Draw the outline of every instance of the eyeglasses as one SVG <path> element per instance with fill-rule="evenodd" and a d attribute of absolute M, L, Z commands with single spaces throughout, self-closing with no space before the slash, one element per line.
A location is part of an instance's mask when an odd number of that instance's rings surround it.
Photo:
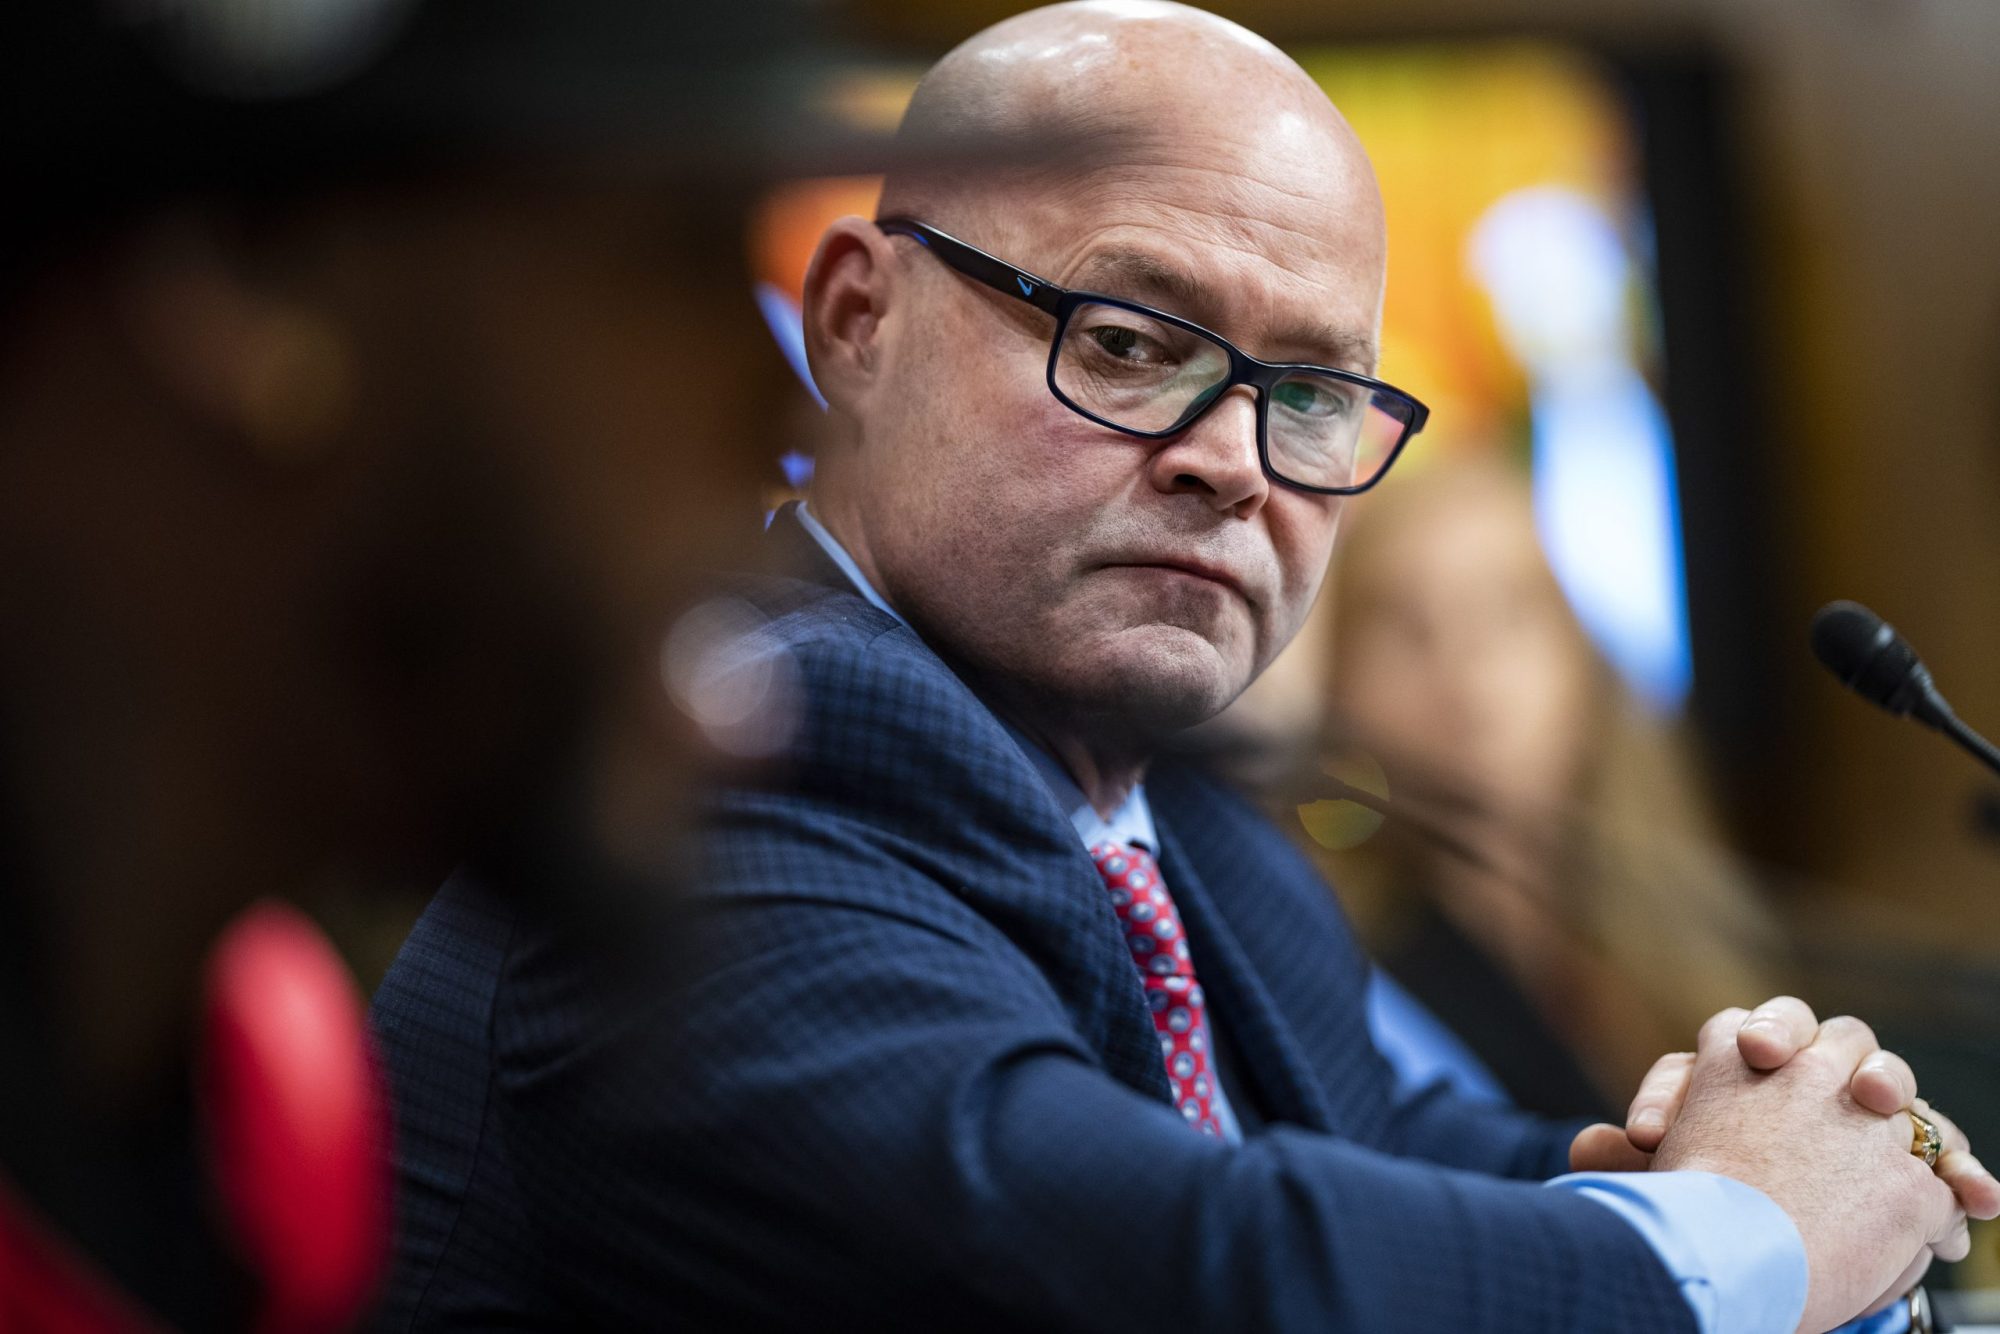
<path fill-rule="evenodd" d="M 912 218 L 878 219 L 884 234 L 910 236 L 958 273 L 1049 313 L 1056 321 L 1047 367 L 1047 385 L 1058 401 L 1091 421 L 1140 438 L 1160 439 L 1186 430 L 1237 384 L 1257 389 L 1257 437 L 1261 465 L 1270 478 L 1301 491 L 1342 495 L 1362 493 L 1380 481 L 1411 436 L 1423 429 L 1429 410 L 1417 399 L 1379 380 L 1330 367 L 1263 362 L 1190 321 L 1118 297 L 1061 288 Z"/>

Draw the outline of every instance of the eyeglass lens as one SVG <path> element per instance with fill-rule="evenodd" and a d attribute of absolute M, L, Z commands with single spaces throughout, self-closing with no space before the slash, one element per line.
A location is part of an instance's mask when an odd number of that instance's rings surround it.
<path fill-rule="evenodd" d="M 1079 409 L 1123 428 L 1151 433 L 1173 430 L 1200 411 L 1229 380 L 1230 356 L 1225 347 L 1197 333 L 1119 306 L 1085 301 L 1071 312 L 1055 357 L 1052 381 L 1059 394 Z M 1341 488 L 1368 484 L 1387 465 L 1407 427 L 1399 403 L 1359 384 L 1321 374 L 1296 371 L 1273 385 L 1263 406 L 1269 467 L 1282 479 L 1305 486 Z"/>

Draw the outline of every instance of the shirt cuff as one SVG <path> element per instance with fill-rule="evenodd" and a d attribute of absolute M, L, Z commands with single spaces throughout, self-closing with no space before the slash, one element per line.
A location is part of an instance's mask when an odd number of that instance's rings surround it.
<path fill-rule="evenodd" d="M 1658 1256 L 1677 1283 L 1696 1320 L 1700 1334 L 1793 1334 L 1804 1311 L 1808 1286 L 1808 1269 L 1803 1243 L 1790 1217 L 1762 1192 L 1727 1177 L 1701 1172 L 1575 1173 L 1552 1179 L 1548 1188 L 1571 1190 L 1608 1208 L 1636 1229 Z M 1884 1334 L 1895 1325 L 1879 1330 L 1871 1323 L 1864 1326 L 1868 1334 Z"/>

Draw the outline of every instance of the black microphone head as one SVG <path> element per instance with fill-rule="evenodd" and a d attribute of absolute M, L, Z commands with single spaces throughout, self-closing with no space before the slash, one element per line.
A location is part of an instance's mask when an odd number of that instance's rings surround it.
<path fill-rule="evenodd" d="M 1906 716 L 1934 693 L 1929 673 L 1905 640 L 1878 615 L 1858 603 L 1843 600 L 1827 604 L 1812 619 L 1810 641 L 1815 656 L 1851 690 L 1897 716 Z"/>

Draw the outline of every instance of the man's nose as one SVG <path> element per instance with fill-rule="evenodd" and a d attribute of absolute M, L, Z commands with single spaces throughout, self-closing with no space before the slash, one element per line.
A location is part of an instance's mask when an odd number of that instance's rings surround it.
<path fill-rule="evenodd" d="M 1256 513 L 1268 498 L 1270 485 L 1262 467 L 1257 442 L 1257 391 L 1246 385 L 1233 387 L 1191 426 L 1173 438 L 1151 458 L 1150 472 L 1154 485 L 1163 491 L 1198 493 L 1213 509 L 1247 519 Z"/>

